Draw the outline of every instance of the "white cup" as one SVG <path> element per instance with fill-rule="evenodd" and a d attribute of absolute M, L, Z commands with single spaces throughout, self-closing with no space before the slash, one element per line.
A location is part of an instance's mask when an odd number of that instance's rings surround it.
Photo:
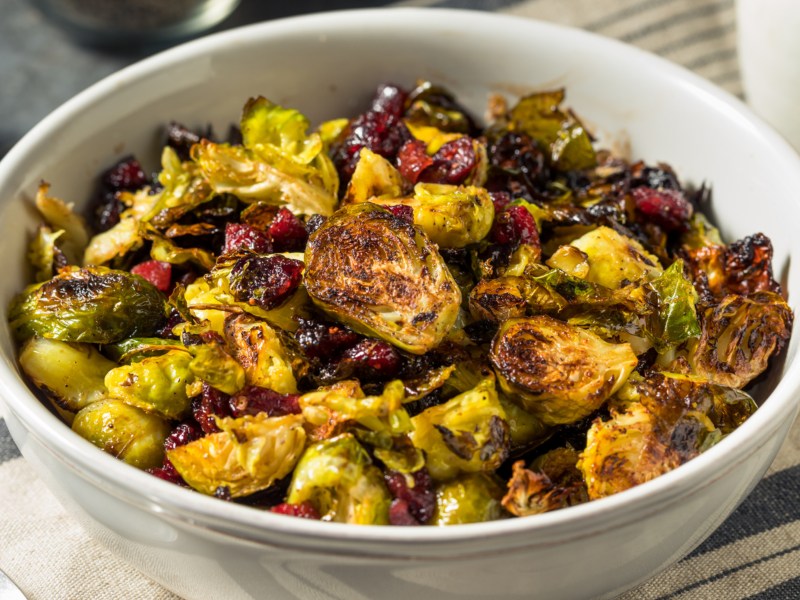
<path fill-rule="evenodd" d="M 739 59 L 745 98 L 752 108 L 800 151 L 800 0 L 737 0 L 737 23 Z"/>

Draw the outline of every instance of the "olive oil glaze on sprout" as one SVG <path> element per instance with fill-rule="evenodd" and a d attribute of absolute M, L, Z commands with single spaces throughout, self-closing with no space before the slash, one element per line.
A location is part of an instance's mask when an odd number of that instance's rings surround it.
<path fill-rule="evenodd" d="M 740 425 L 757 407 L 745 390 L 789 339 L 793 317 L 771 272 L 771 242 L 761 232 L 726 245 L 702 212 L 711 198 L 708 188 L 685 188 L 668 165 L 631 162 L 598 148 L 577 117 L 563 106 L 564 90 L 532 94 L 510 107 L 496 97 L 489 124 L 482 128 L 446 89 L 422 81 L 411 91 L 382 84 L 364 113 L 323 123 L 313 131 L 303 114 L 260 97 L 247 101 L 238 127 L 225 139 L 172 122 L 158 173 L 151 178 L 132 156 L 102 174 L 88 224 L 42 183 L 35 201 L 43 221 L 28 250 L 36 280 L 12 301 L 9 320 L 20 347 L 19 362 L 26 376 L 75 432 L 125 462 L 200 493 L 292 516 L 360 524 L 445 525 L 531 515 L 597 499 L 645 482 L 692 459 Z"/>

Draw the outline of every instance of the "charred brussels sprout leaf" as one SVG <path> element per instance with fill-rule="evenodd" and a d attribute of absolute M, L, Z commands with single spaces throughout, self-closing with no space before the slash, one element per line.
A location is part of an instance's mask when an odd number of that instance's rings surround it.
<path fill-rule="evenodd" d="M 38 188 L 35 202 L 37 209 L 52 230 L 56 232 L 63 232 L 59 244 L 60 248 L 69 264 L 76 265 L 80 263 L 81 256 L 89 240 L 88 230 L 82 218 L 75 213 L 71 205 L 58 198 L 49 196 L 49 184 L 43 182 Z"/>
<path fill-rule="evenodd" d="M 35 337 L 27 341 L 20 352 L 19 361 L 23 371 L 60 409 L 73 413 L 96 401 L 101 399 L 107 395 L 103 379 L 109 371 L 116 367 L 115 363 L 107 359 L 89 344 L 70 343 Z"/>
<path fill-rule="evenodd" d="M 167 451 L 167 457 L 186 482 L 193 488 L 211 496 L 221 487 L 228 487 L 232 498 L 246 496 L 267 488 L 275 482 L 291 473 L 305 446 L 306 437 L 302 417 L 295 415 L 269 417 L 266 412 L 237 418 L 223 418 L 216 421 L 221 431 Z"/>
<path fill-rule="evenodd" d="M 511 129 L 525 133 L 535 140 L 540 146 L 549 150 L 549 161 L 557 169 L 565 171 L 592 168 L 597 162 L 589 134 L 571 112 L 562 110 L 560 106 L 565 96 L 564 89 L 533 94 L 521 99 L 511 110 L 509 116 Z"/>
<path fill-rule="evenodd" d="M 656 293 L 657 309 L 649 333 L 657 350 L 662 351 L 668 348 L 674 347 L 688 339 L 696 337 L 701 333 L 695 307 L 697 295 L 692 284 L 683 274 L 683 261 L 679 260 L 674 263 L 659 277 L 650 282 L 649 287 Z"/>
<path fill-rule="evenodd" d="M 194 378 L 191 370 L 192 356 L 188 352 L 180 350 L 170 350 L 164 354 L 147 358 L 135 363 L 120 366 L 108 372 L 105 378 L 105 384 L 110 396 L 117 398 L 127 403 L 172 419 L 180 419 L 188 410 L 191 404 L 186 391 L 186 386 Z"/>
<path fill-rule="evenodd" d="M 397 170 L 387 159 L 365 147 L 361 149 L 358 161 L 344 196 L 343 203 L 348 204 L 373 201 L 378 198 L 385 198 L 394 199 L 402 197 L 404 183 L 401 175 Z M 397 203 L 396 199 L 392 203 Z"/>
<path fill-rule="evenodd" d="M 380 470 L 372 462 L 367 452 L 351 434 L 343 434 L 308 447 L 295 468 L 287 499 L 291 505 L 309 501 L 324 520 L 358 524 L 385 524 L 389 522 L 388 514 L 391 498 Z"/>
<path fill-rule="evenodd" d="M 504 391 L 518 398 L 525 408 L 540 418 L 546 425 L 557 425 L 571 423 L 589 415 L 620 387 L 637 364 L 637 358 L 628 344 L 614 344 L 606 342 L 594 334 L 546 316 L 535 316 L 529 318 L 511 319 L 502 324 L 492 343 L 490 358 Z"/>
<path fill-rule="evenodd" d="M 461 293 L 435 246 L 424 233 L 407 222 L 371 203 L 364 203 L 344 207 L 310 236 L 305 256 L 305 286 L 313 301 L 323 309 L 358 332 L 383 339 L 412 353 L 421 354 L 438 345 L 456 322 L 461 301 Z"/>
<path fill-rule="evenodd" d="M 436 507 L 431 524 L 438 526 L 469 523 L 475 523 L 496 520 L 504 517 L 505 513 L 501 501 L 503 494 L 503 489 L 494 476 L 484 473 L 468 473 L 460 476 L 453 480 L 438 484 L 436 492 Z"/>
<path fill-rule="evenodd" d="M 48 281 L 27 287 L 13 302 L 9 312 L 10 325 L 17 339 L 26 340 L 34 335 L 68 342 L 113 343 L 129 337 L 150 335 L 164 322 L 166 303 L 164 296 L 145 279 L 127 272 L 97 267 L 65 269 Z"/>
<path fill-rule="evenodd" d="M 717 303 L 707 307 L 702 311 L 702 332 L 699 338 L 691 344 L 688 358 L 694 373 L 716 383 L 739 388 L 743 387 L 766 370 L 770 357 L 780 351 L 788 340 L 791 332 L 793 317 L 791 310 L 785 300 L 778 293 L 763 291 L 748 296 L 728 295 Z"/>
<path fill-rule="evenodd" d="M 587 445 L 581 455 L 578 467 L 583 473 L 590 499 L 594 499 L 610 495 L 642 483 L 671 470 L 693 458 L 736 428 L 756 409 L 755 401 L 742 391 L 683 376 L 657 372 L 647 378 L 632 376 L 609 404 L 610 420 L 595 419 L 587 434 Z"/>
<path fill-rule="evenodd" d="M 34 278 L 36 282 L 41 282 L 51 279 L 57 269 L 56 261 L 58 256 L 59 250 L 56 245 L 56 241 L 64 234 L 63 230 L 54 231 L 50 228 L 44 225 L 39 227 L 36 234 L 29 245 L 27 258 L 34 270 Z"/>
<path fill-rule="evenodd" d="M 493 378 L 487 378 L 479 383 L 476 387 L 457 396 L 442 404 L 429 408 L 411 419 L 415 429 L 410 435 L 415 446 L 425 451 L 427 459 L 427 468 L 434 479 L 445 480 L 464 472 L 475 472 L 494 471 L 507 457 L 510 444 L 509 428 L 495 389 Z"/>
<path fill-rule="evenodd" d="M 164 442 L 169 432 L 169 424 L 160 417 L 115 399 L 103 399 L 86 406 L 77 413 L 71 428 L 82 437 L 117 458 L 140 469 L 146 469 L 162 466 L 164 451 Z"/>
<path fill-rule="evenodd" d="M 247 384 L 268 388 L 282 394 L 297 393 L 297 385 L 289 357 L 277 332 L 266 323 L 242 315 L 226 320 L 224 329 L 225 337 L 236 361 L 243 368 Z"/>
<path fill-rule="evenodd" d="M 529 468 L 525 468 L 524 461 L 517 461 L 513 466 L 513 473 L 508 485 L 508 492 L 502 500 L 503 506 L 514 516 L 524 516 L 546 512 L 582 503 L 588 501 L 587 491 L 581 473 L 576 466 L 579 458 L 578 452 L 571 448 L 567 447 L 553 450 L 537 458 Z"/>

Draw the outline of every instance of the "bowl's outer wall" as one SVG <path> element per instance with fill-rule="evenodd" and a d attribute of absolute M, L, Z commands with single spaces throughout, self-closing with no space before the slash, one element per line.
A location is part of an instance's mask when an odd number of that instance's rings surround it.
<path fill-rule="evenodd" d="M 89 195 L 95 175 L 124 154 L 134 153 L 151 169 L 157 168 L 162 125 L 173 119 L 194 127 L 210 123 L 221 133 L 236 121 L 246 98 L 259 94 L 305 111 L 315 122 L 360 111 L 377 83 L 388 80 L 407 86 L 420 77 L 446 84 L 480 116 L 490 92 L 519 93 L 565 86 L 568 102 L 584 120 L 615 140 L 630 140 L 631 157 L 670 163 L 687 183 L 711 182 L 715 199 L 713 212 L 729 240 L 762 230 L 774 241 L 777 271 L 796 310 L 798 240 L 793 230 L 799 216 L 800 165 L 786 144 L 729 97 L 675 67 L 624 46 L 564 28 L 479 13 L 399 10 L 322 15 L 251 27 L 191 43 L 110 77 L 61 108 L 31 132 L 0 164 L 0 220 L 14 224 L 0 240 L 4 256 L 21 256 L 37 221 L 29 202 L 40 179 L 47 178 L 54 194 L 80 205 Z M 644 486 L 596 503 L 528 519 L 454 528 L 448 531 L 379 531 L 329 525 L 321 534 L 317 524 L 265 515 L 184 492 L 119 464 L 71 434 L 26 391 L 17 374 L 13 344 L 3 326 L 0 383 L 10 411 L 8 426 L 25 456 L 88 530 L 145 572 L 185 597 L 205 597 L 208 590 L 224 590 L 224 595 L 315 598 L 406 597 L 410 594 L 441 597 L 530 597 L 535 589 L 544 597 L 580 597 L 613 593 L 632 585 L 679 558 L 711 532 L 761 477 L 776 453 L 797 410 L 797 341 L 790 343 L 783 379 L 766 404 L 738 431 L 695 461 Z M 1 311 L 27 280 L 23 260 L 9 261 L 0 290 Z"/>

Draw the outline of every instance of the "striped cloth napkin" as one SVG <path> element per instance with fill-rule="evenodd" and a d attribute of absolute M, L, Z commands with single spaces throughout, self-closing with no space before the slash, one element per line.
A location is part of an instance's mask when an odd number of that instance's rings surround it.
<path fill-rule="evenodd" d="M 797 424 L 766 477 L 733 515 L 691 555 L 640 587 L 622 596 L 624 600 L 709 598 L 731 600 L 745 598 L 769 600 L 800 598 L 800 471 L 800 428 Z M 138 573 L 85 534 L 26 465 L 0 419 L 0 540 L 0 564 L 32 599 L 107 599 L 176 600 L 176 596 Z M 687 67 L 734 94 L 742 96 L 736 51 L 733 0 L 411 0 L 397 4 L 473 9 L 518 15 L 579 27 L 638 46 Z M 92 64 L 91 54 L 64 45 L 64 54 L 75 62 Z M 32 9 L 12 0 L 10 17 L 24 24 Z M 99 69 L 123 66 L 98 58 Z M 323 2 L 318 8 L 333 8 Z M 348 2 L 349 7 L 366 3 Z"/>

